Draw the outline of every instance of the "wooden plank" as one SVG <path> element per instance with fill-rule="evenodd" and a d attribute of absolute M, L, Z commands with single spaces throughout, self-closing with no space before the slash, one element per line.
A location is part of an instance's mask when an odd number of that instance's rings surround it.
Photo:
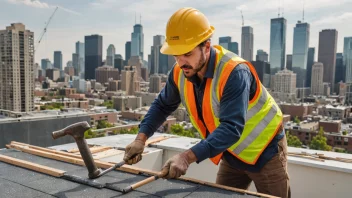
<path fill-rule="evenodd" d="M 277 197 L 265 194 L 249 191 L 248 190 L 231 187 L 218 184 L 204 181 L 192 178 L 186 177 L 181 177 L 177 179 L 195 183 L 209 186 L 222 189 L 231 191 L 240 193 L 245 194 L 253 195 L 268 198 L 275 198 Z"/>
<path fill-rule="evenodd" d="M 11 145 L 28 146 L 26 147 L 34 149 L 48 152 L 62 155 L 64 156 L 68 156 L 69 157 L 81 159 L 81 156 L 79 152 L 77 154 L 73 153 L 63 152 L 65 151 L 59 151 L 54 149 L 50 149 L 37 146 L 35 146 L 19 142 L 12 141 L 8 148 L 11 148 Z M 95 160 L 98 159 L 93 156 L 94 161 Z"/>
<path fill-rule="evenodd" d="M 167 136 L 161 136 L 159 137 L 155 137 L 157 138 L 150 139 L 146 141 L 145 146 L 149 146 L 148 145 L 156 143 L 167 139 L 171 138 L 173 137 Z"/>
<path fill-rule="evenodd" d="M 13 141 L 12 140 L 11 145 L 28 146 L 26 147 L 34 149 L 48 152 L 58 154 L 65 156 L 76 158 L 81 158 L 81 156 L 78 156 L 74 154 L 62 151 L 58 151 L 53 149 L 43 148 L 44 147 L 35 146 L 23 143 Z"/>
<path fill-rule="evenodd" d="M 29 148 L 24 146 L 16 145 L 6 145 L 11 147 L 12 148 L 31 154 L 47 158 L 56 160 L 70 163 L 78 165 L 85 166 L 84 162 L 82 159 L 65 156 L 58 154 L 48 152 L 34 149 Z M 121 167 L 116 169 L 117 170 L 119 170 L 124 171 L 130 173 L 137 174 L 141 173 L 137 170 L 135 170 L 130 166 L 125 165 Z M 106 169 L 109 168 L 115 164 L 104 162 L 103 162 L 96 160 L 95 163 L 97 166 L 97 167 Z"/>
<path fill-rule="evenodd" d="M 111 147 L 105 146 L 97 146 L 90 148 L 90 150 L 92 154 L 100 152 L 111 149 Z"/>
<path fill-rule="evenodd" d="M 104 151 L 110 149 L 111 149 L 111 147 L 105 146 L 93 146 L 95 147 L 90 147 L 90 150 L 92 154 Z M 76 155 L 80 155 L 79 149 L 77 148 L 69 150 L 69 152 L 74 154 Z"/>
<path fill-rule="evenodd" d="M 60 177 L 64 175 L 65 171 L 49 167 L 34 163 L 23 160 L 18 159 L 0 154 L 0 161 L 4 162 L 17 166 L 32 170 L 38 172 L 42 173 L 56 177 Z"/>
<path fill-rule="evenodd" d="M 125 152 L 123 151 L 122 151 L 114 149 L 108 149 L 110 150 L 105 150 L 105 151 L 93 154 L 93 158 L 95 159 L 99 159 L 108 157 L 121 154 Z"/>

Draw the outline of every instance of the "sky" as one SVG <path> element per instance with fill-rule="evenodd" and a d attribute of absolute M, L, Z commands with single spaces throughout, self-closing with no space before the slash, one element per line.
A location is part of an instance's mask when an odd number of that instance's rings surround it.
<path fill-rule="evenodd" d="M 336 29 L 338 33 L 338 45 L 337 52 L 343 52 L 343 37 L 352 36 L 352 0 L 241 0 L 195 0 L 189 1 L 181 0 L 52 0 L 0 0 L 0 29 L 4 29 L 12 23 L 22 23 L 35 34 L 36 52 L 35 62 L 40 63 L 41 58 L 48 58 L 53 62 L 53 51 L 63 51 L 63 66 L 72 59 L 72 55 L 75 51 L 75 42 L 79 41 L 84 42 L 84 35 L 98 34 L 103 36 L 103 59 L 105 59 L 107 47 L 112 44 L 116 47 L 116 54 L 121 54 L 125 58 L 125 42 L 131 40 L 131 34 L 135 22 L 140 23 L 140 16 L 144 30 L 144 57 L 146 61 L 155 35 L 165 35 L 166 22 L 177 9 L 184 7 L 193 7 L 199 10 L 207 16 L 210 22 L 215 28 L 212 43 L 218 45 L 218 37 L 229 36 L 241 46 L 241 31 L 242 21 L 240 9 L 243 13 L 245 26 L 252 26 L 254 33 L 254 58 L 258 49 L 262 49 L 269 53 L 270 45 L 270 19 L 278 17 L 278 11 L 280 6 L 280 12 L 287 20 L 286 54 L 292 54 L 293 36 L 293 29 L 298 20 L 302 20 L 304 6 L 304 21 L 310 23 L 310 47 L 315 47 L 317 58 L 319 34 L 322 29 Z M 38 46 L 37 43 L 44 29 L 46 23 L 57 5 L 59 7 L 51 21 L 43 38 Z"/>

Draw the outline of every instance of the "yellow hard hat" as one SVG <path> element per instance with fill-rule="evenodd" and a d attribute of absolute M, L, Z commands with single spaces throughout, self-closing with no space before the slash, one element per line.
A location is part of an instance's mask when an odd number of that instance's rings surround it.
<path fill-rule="evenodd" d="M 208 20 L 203 13 L 196 9 L 192 8 L 181 8 L 172 15 L 169 20 L 167 24 L 166 31 L 166 39 L 160 51 L 161 53 L 171 55 L 181 55 L 186 53 L 192 50 L 212 35 L 215 29 L 214 27 L 210 25 Z"/>

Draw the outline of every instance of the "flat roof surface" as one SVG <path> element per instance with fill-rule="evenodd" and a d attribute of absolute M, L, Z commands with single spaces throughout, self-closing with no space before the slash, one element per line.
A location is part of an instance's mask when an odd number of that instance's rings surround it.
<path fill-rule="evenodd" d="M 203 197 L 257 197 L 252 195 L 242 194 L 231 191 L 225 190 L 196 183 L 179 180 L 169 180 L 159 179 L 143 186 L 142 186 L 131 192 L 126 194 L 105 188 L 100 189 L 77 183 L 68 180 L 47 175 L 23 168 L 2 162 L 0 162 L 0 187 L 1 197 L 34 197 L 39 198 L 62 197 Z M 84 167 L 41 157 L 11 149 L 1 149 L 0 154 L 27 161 L 54 168 L 66 171 L 66 174 L 78 176 L 83 178 L 87 178 L 88 170 Z M 93 181 L 114 187 L 123 188 L 147 178 L 147 175 L 136 175 L 116 170 L 106 174 L 99 178 Z"/>

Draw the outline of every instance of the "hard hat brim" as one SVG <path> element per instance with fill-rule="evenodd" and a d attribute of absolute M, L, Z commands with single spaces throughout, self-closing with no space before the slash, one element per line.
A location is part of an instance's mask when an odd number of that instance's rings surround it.
<path fill-rule="evenodd" d="M 201 43 L 209 38 L 214 32 L 215 28 L 212 26 L 210 26 L 210 30 L 208 34 L 203 36 L 205 37 L 200 42 L 192 44 L 177 45 L 173 45 L 171 46 L 166 42 L 164 42 L 160 50 L 160 53 L 168 55 L 180 55 L 185 54 L 191 51 Z"/>

